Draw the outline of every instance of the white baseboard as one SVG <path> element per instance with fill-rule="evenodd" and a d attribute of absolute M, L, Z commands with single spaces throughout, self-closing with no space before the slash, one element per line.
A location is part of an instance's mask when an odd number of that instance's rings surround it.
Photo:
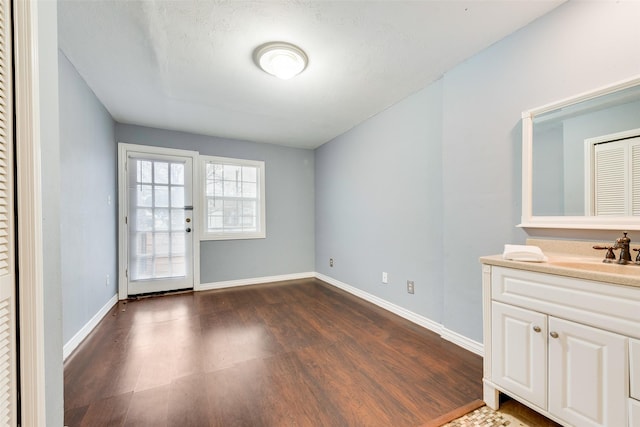
<path fill-rule="evenodd" d="M 352 286 L 320 273 L 315 273 L 317 278 L 329 284 L 374 304 L 384 309 L 400 316 L 416 324 L 439 334 L 442 338 L 478 355 L 483 356 L 484 352 L 483 344 L 477 342 L 446 328 L 441 324 L 404 308 L 389 302 L 383 299 Z"/>
<path fill-rule="evenodd" d="M 284 275 L 272 276 L 244 279 L 225 281 L 206 283 L 198 285 L 195 290 L 200 291 L 210 290 L 252 285 L 273 282 L 292 280 L 297 280 L 307 278 L 312 278 L 316 276 L 316 273 L 312 272 L 306 272 L 302 273 L 297 273 Z"/>
<path fill-rule="evenodd" d="M 455 344 L 463 348 L 480 356 L 484 357 L 484 345 L 474 340 L 470 339 L 465 336 L 453 331 L 443 327 L 443 330 L 441 334 L 442 338 Z"/>
<path fill-rule="evenodd" d="M 387 310 L 440 335 L 442 331 L 442 325 L 399 306 L 340 281 L 325 275 L 318 273 L 315 275 L 319 279 L 367 301 Z"/>
<path fill-rule="evenodd" d="M 438 334 L 444 339 L 483 357 L 484 351 L 483 344 L 468 338 L 446 328 L 441 324 L 369 293 L 325 275 L 315 272 L 306 272 L 283 275 L 216 282 L 201 284 L 195 290 L 200 291 L 252 285 L 273 282 L 311 278 L 315 277 L 329 284 L 380 307 Z M 63 361 L 67 358 L 89 334 L 109 311 L 118 301 L 118 294 L 115 294 L 89 321 L 85 326 L 74 335 L 63 347 Z"/>
<path fill-rule="evenodd" d="M 116 294 L 80 329 L 63 347 L 63 360 L 66 360 L 68 357 L 92 331 L 109 311 L 118 301 L 118 294 Z"/>

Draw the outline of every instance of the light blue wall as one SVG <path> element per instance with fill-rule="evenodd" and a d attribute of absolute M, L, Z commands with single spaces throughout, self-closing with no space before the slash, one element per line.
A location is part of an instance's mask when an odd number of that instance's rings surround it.
<path fill-rule="evenodd" d="M 444 106 L 444 217 L 445 299 L 443 323 L 446 327 L 476 340 L 481 340 L 481 286 L 478 256 L 502 252 L 504 242 L 522 243 L 527 235 L 515 227 L 520 221 L 521 199 L 521 135 L 520 116 L 522 111 L 636 75 L 640 73 L 640 28 L 638 24 L 640 2 L 569 2 L 460 65 L 445 75 Z M 574 237 L 590 238 L 598 234 L 585 231 Z M 553 231 L 547 231 L 548 236 L 562 235 Z M 454 167 L 462 174 L 453 173 Z"/>
<path fill-rule="evenodd" d="M 63 339 L 66 344 L 117 292 L 117 202 L 116 151 L 113 119 L 63 53 L 59 50 L 60 160 L 60 180 L 62 191 L 60 195 L 60 225 L 61 229 L 60 246 L 63 317 Z"/>
<path fill-rule="evenodd" d="M 565 154 L 563 139 L 563 127 L 561 122 L 533 133 L 533 138 L 535 142 L 535 148 L 532 153 L 532 197 L 533 215 L 547 216 L 552 215 L 562 215 L 565 211 L 565 196 L 567 192 L 565 188 L 565 174 L 564 170 Z"/>
<path fill-rule="evenodd" d="M 637 23 L 640 15 L 640 2 L 568 2 L 554 11 L 450 70 L 442 79 L 317 150 L 316 158 L 317 190 L 317 270 L 423 315 L 473 340 L 482 341 L 482 313 L 480 256 L 502 252 L 504 243 L 523 243 L 527 234 L 517 227 L 521 213 L 521 111 L 640 74 L 640 27 Z M 403 282 L 419 270 L 415 297 L 408 296 Z M 393 284 L 381 286 L 379 276 L 383 270 L 389 271 Z M 569 237 L 600 238 L 604 233 L 583 231 Z M 326 268 L 328 255 L 336 257 L 336 268 Z M 565 237 L 566 232 L 547 230 L 541 234 Z M 442 194 L 442 203 L 438 197 L 425 200 L 425 194 Z M 412 175 L 418 166 L 424 167 L 423 176 Z M 443 91 L 440 104 L 431 94 Z M 413 199 L 404 196 L 405 192 L 413 194 Z M 401 194 L 389 193 L 392 187 Z M 409 170 L 402 171 L 403 161 Z M 435 162 L 433 155 L 442 157 Z"/>
<path fill-rule="evenodd" d="M 443 307 L 442 212 L 442 83 L 436 83 L 406 99 L 343 135 L 316 150 L 316 271 L 322 273 L 437 321 L 441 320 Z M 415 281 L 415 295 L 406 292 L 406 280 Z M 382 271 L 388 272 L 389 284 L 381 284 Z M 334 268 L 329 267 L 329 258 L 334 258 Z"/>
<path fill-rule="evenodd" d="M 222 281 L 254 278 L 295 273 L 310 272 L 314 270 L 314 151 L 310 150 L 219 138 L 131 125 L 116 124 L 116 138 L 118 142 L 176 148 L 197 151 L 201 154 L 265 161 L 267 239 L 215 241 L 202 241 L 200 247 L 200 280 L 203 284 Z"/>

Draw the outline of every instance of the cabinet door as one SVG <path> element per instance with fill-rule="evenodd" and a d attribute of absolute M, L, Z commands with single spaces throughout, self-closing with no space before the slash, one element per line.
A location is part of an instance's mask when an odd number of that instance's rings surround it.
<path fill-rule="evenodd" d="M 633 399 L 629 399 L 629 427 L 640 427 L 640 401 L 635 400 Z"/>
<path fill-rule="evenodd" d="M 492 323 L 493 327 L 492 342 L 492 381 L 502 388 L 536 405 L 542 409 L 546 409 L 547 370 L 547 347 L 546 343 L 547 316 L 533 311 L 527 310 L 496 302 L 492 302 Z"/>
<path fill-rule="evenodd" d="M 629 339 L 629 355 L 630 359 L 629 363 L 630 375 L 630 396 L 636 400 L 640 400 L 640 340 Z"/>
<path fill-rule="evenodd" d="M 626 351 L 627 338 L 619 335 L 571 322 L 549 317 L 549 412 L 554 415 L 576 426 L 623 426 L 627 425 L 626 414 L 628 375 Z"/>

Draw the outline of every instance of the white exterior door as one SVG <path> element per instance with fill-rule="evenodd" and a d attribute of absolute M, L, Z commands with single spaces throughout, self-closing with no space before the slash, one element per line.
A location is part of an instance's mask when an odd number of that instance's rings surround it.
<path fill-rule="evenodd" d="M 182 155 L 176 150 L 155 149 L 121 144 L 120 162 L 121 166 L 120 179 L 126 181 L 126 187 L 120 186 L 120 191 L 127 193 L 119 198 L 127 204 L 120 224 L 125 230 L 119 234 L 127 243 L 121 242 L 120 248 L 126 252 L 126 262 L 124 276 L 126 283 L 126 295 L 133 295 L 183 289 L 190 289 L 194 287 L 194 240 L 196 220 L 194 222 L 193 195 L 194 161 L 190 151 Z"/>
<path fill-rule="evenodd" d="M 576 426 L 625 426 L 627 422 L 627 397 L 628 371 L 626 367 L 626 338 L 619 335 L 571 322 L 549 317 L 549 412 Z"/>
<path fill-rule="evenodd" d="M 492 302 L 492 324 L 494 328 L 492 336 L 492 372 L 493 380 L 497 385 L 542 408 L 546 409 L 547 371 L 547 358 L 546 331 L 547 315 L 499 303 Z"/>

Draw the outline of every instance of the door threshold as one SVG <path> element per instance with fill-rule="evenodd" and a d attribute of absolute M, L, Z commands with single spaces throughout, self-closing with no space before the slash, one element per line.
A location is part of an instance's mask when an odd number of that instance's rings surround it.
<path fill-rule="evenodd" d="M 171 290 L 165 291 L 161 291 L 145 293 L 133 295 L 129 295 L 127 298 L 128 301 L 132 300 L 136 300 L 155 297 L 159 296 L 172 295 L 184 294 L 188 293 L 192 293 L 194 292 L 193 288 L 186 288 L 184 289 Z"/>

